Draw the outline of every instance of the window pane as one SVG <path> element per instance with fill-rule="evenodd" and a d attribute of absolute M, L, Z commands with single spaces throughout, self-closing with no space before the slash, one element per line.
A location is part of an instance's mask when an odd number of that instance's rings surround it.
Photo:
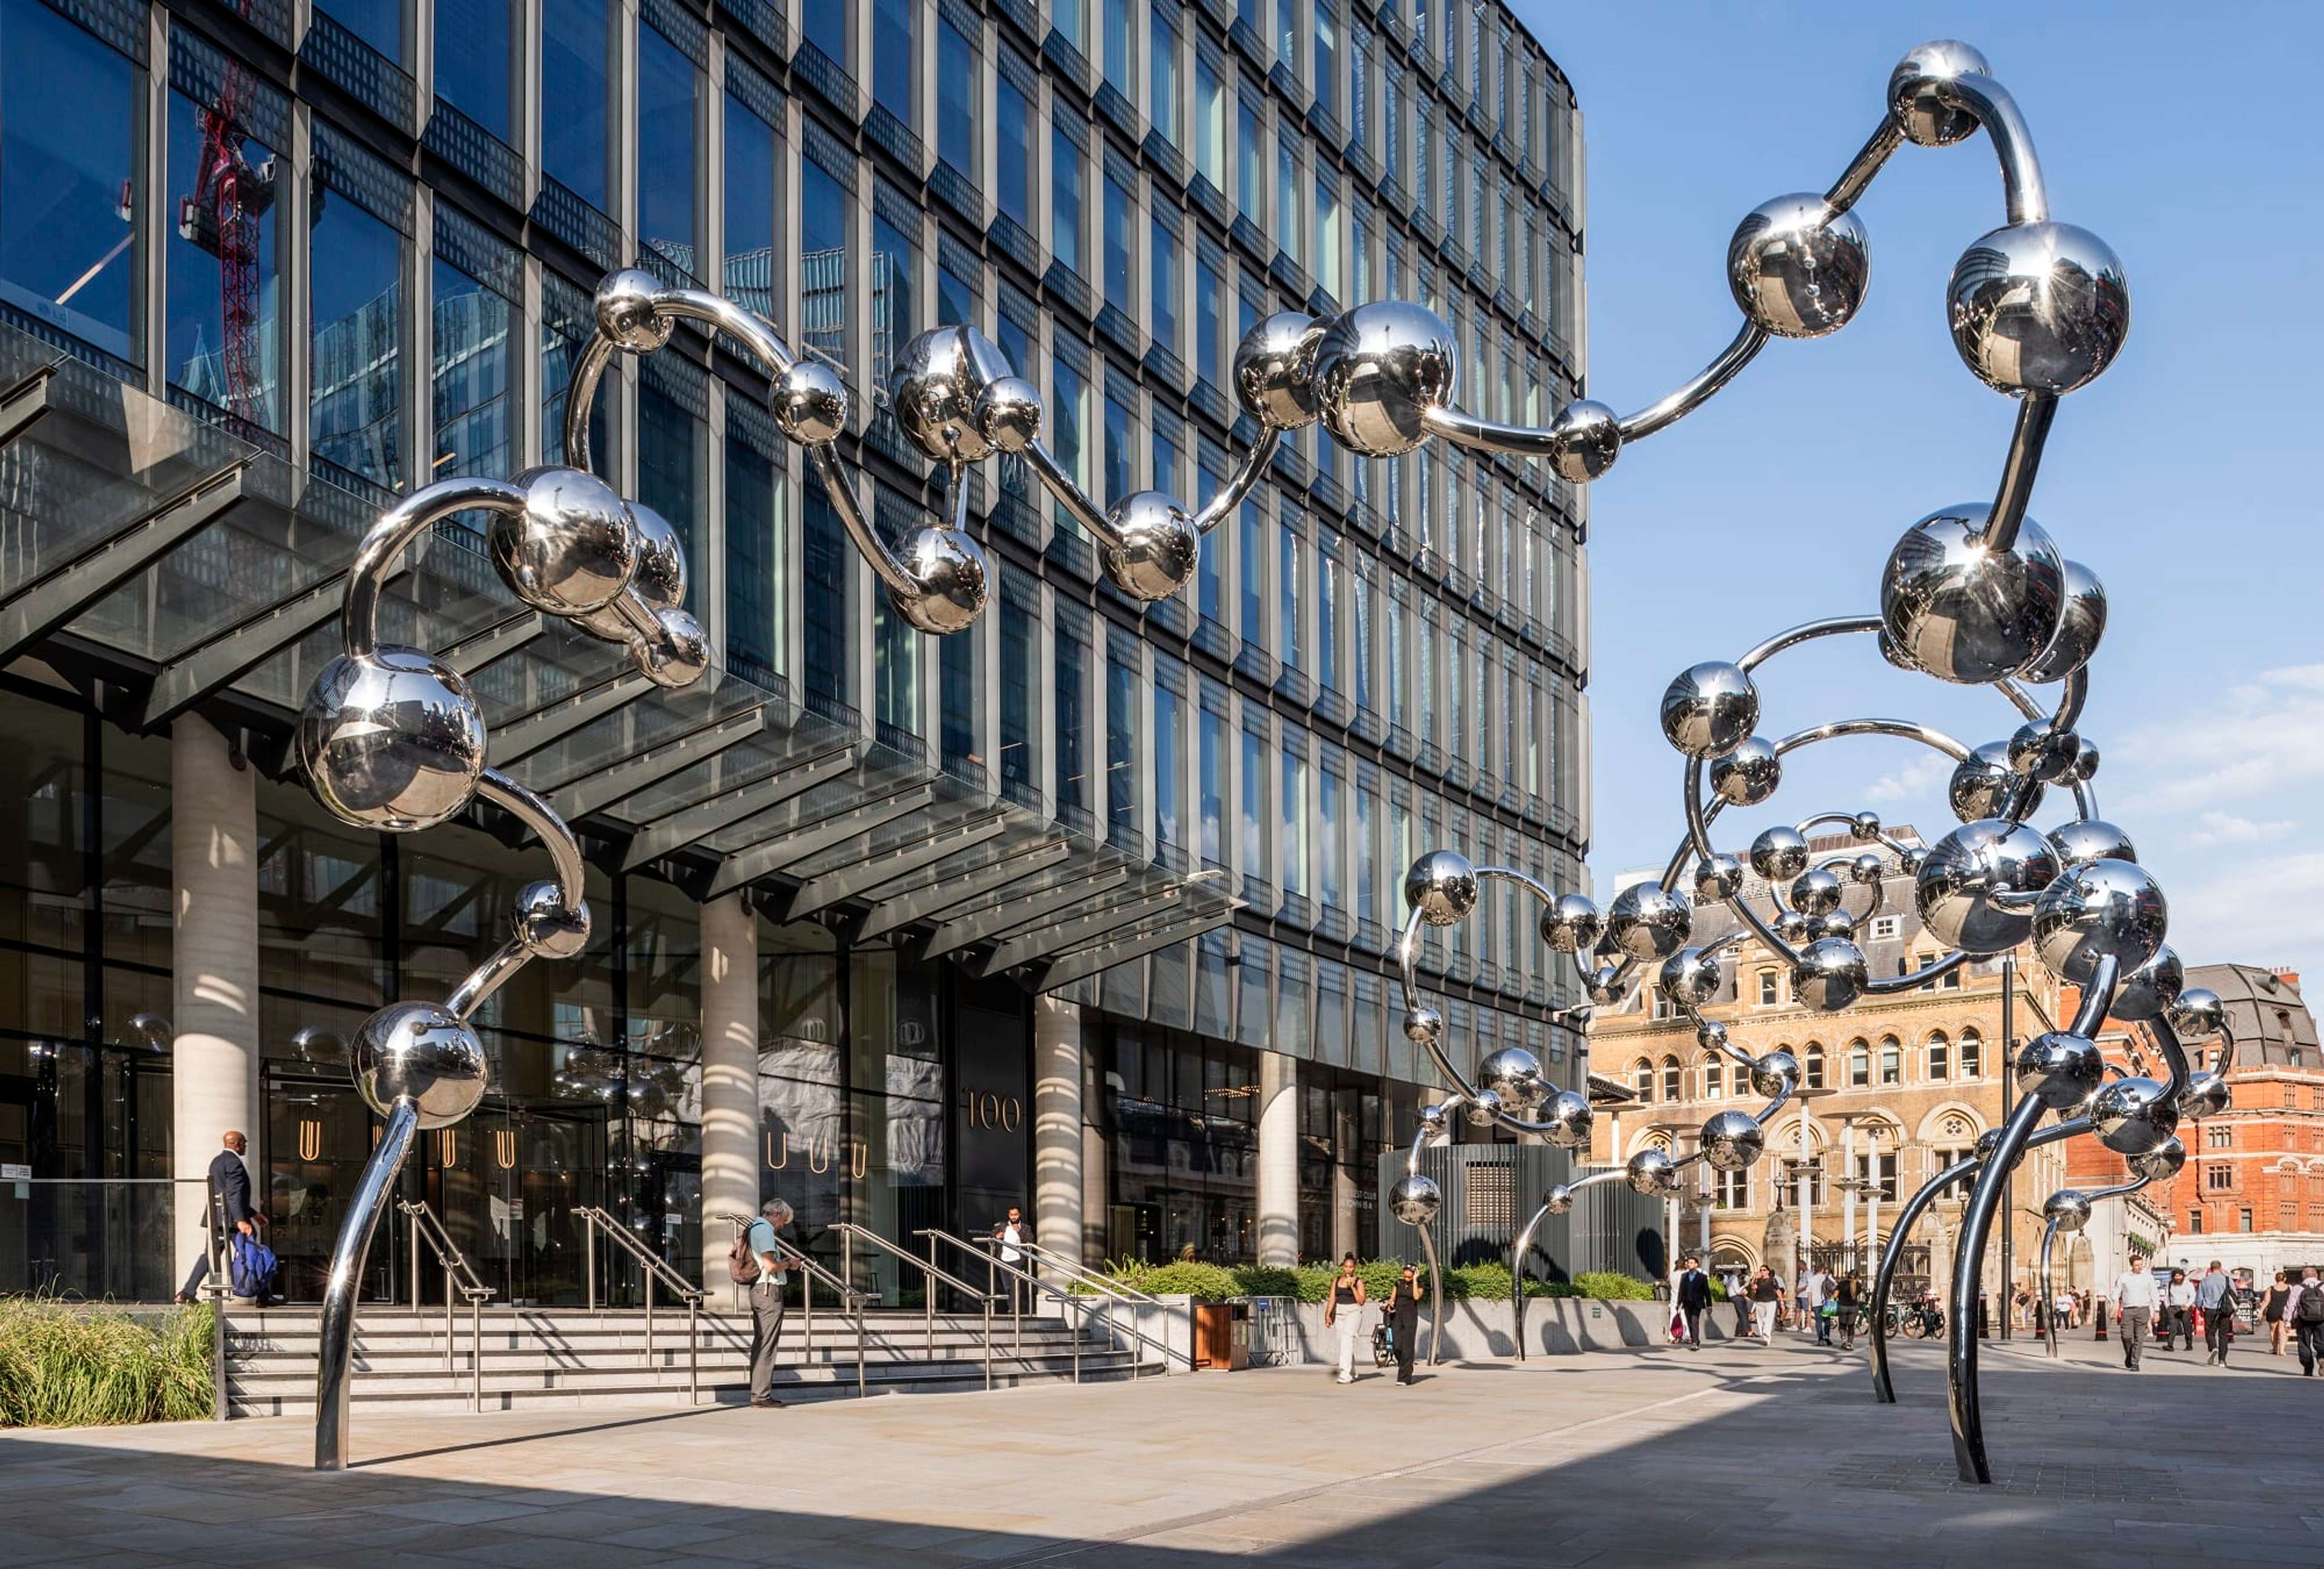
<path fill-rule="evenodd" d="M 1122 402 L 1109 394 L 1105 401 L 1104 446 L 1101 495 L 1115 499 L 1130 494 L 1133 485 L 1131 457 L 1132 438 L 1130 411 Z"/>
<path fill-rule="evenodd" d="M 1177 319 L 1179 280 L 1178 241 L 1170 226 L 1157 217 L 1151 226 L 1148 267 L 1151 281 L 1149 327 L 1154 341 L 1175 355 L 1179 347 Z"/>
<path fill-rule="evenodd" d="M 272 150 L 219 117 L 216 109 L 173 92 L 169 98 L 170 190 L 177 196 L 176 224 L 166 239 L 166 359 L 172 385 L 267 431 L 282 432 L 277 233 L 273 183 L 259 171 L 284 168 Z M 0 202 L 13 198 L 13 181 L 0 188 Z"/>
<path fill-rule="evenodd" d="M 917 307 L 918 248 L 916 238 L 875 216 L 872 226 L 872 381 L 883 406 L 889 373 L 896 355 L 918 329 Z"/>
<path fill-rule="evenodd" d="M 726 666 L 746 678 L 768 687 L 788 667 L 785 540 L 782 510 L 789 487 L 779 484 L 775 461 L 742 435 L 739 420 L 730 406 L 725 449 Z"/>
<path fill-rule="evenodd" d="M 703 85 L 701 75 L 685 55 L 652 27 L 640 26 L 638 37 L 638 158 L 642 175 L 638 183 L 640 243 L 693 276 L 698 273 L 696 246 L 696 119 Z"/>
<path fill-rule="evenodd" d="M 1313 76 L 1316 106 L 1327 112 L 1336 112 L 1335 61 L 1336 58 L 1336 26 L 1329 0 L 1318 0 L 1314 12 L 1313 54 Z"/>
<path fill-rule="evenodd" d="M 920 656 L 925 639 L 894 610 L 884 593 L 875 593 L 872 599 L 874 670 L 877 721 L 885 725 L 917 735 L 921 733 Z"/>
<path fill-rule="evenodd" d="M 801 163 L 801 342 L 805 350 L 844 371 L 847 367 L 848 218 L 855 205 L 836 181 L 810 160 Z"/>
<path fill-rule="evenodd" d="M 437 0 L 435 10 L 434 93 L 504 143 L 514 143 L 513 115 L 517 0 Z"/>
<path fill-rule="evenodd" d="M 1102 0 L 1104 32 L 1104 79 L 1128 98 L 1133 92 L 1130 0 Z"/>
<path fill-rule="evenodd" d="M 701 420 L 649 380 L 641 380 L 639 394 L 639 494 L 641 503 L 664 516 L 686 544 L 689 562 L 702 559 L 696 545 L 704 540 L 703 520 L 706 434 Z M 686 606 L 699 613 L 702 573 L 688 573 Z"/>
<path fill-rule="evenodd" d="M 843 68 L 850 66 L 853 0 L 812 0 L 800 7 L 800 22 L 806 40 Z"/>
<path fill-rule="evenodd" d="M 1107 810 L 1111 828 L 1131 835 L 1140 830 L 1138 782 L 1139 768 L 1138 735 L 1140 696 L 1137 667 L 1109 655 L 1107 662 Z"/>
<path fill-rule="evenodd" d="M 1177 38 L 1167 8 L 1157 4 L 1149 12 L 1148 65 L 1148 115 L 1154 127 L 1166 140 L 1175 143 L 1177 138 Z"/>
<path fill-rule="evenodd" d="M 439 257 L 433 266 L 433 410 L 435 449 L 430 465 L 431 475 L 504 477 L 512 472 L 512 437 L 508 402 L 512 309 L 507 300 Z"/>
<path fill-rule="evenodd" d="M 852 619 L 849 570 L 852 550 L 836 512 L 812 465 L 807 466 L 807 481 L 802 522 L 805 688 L 808 693 L 852 706 L 853 693 L 850 653 Z"/>
<path fill-rule="evenodd" d="M 919 10 L 918 0 L 874 0 L 872 22 L 873 101 L 909 129 L 918 127 L 916 97 L 913 90 L 915 55 L 914 22 Z"/>
<path fill-rule="evenodd" d="M 1247 728 L 1242 734 L 1240 863 L 1245 875 L 1265 880 L 1270 875 L 1265 834 L 1267 824 L 1265 798 L 1268 769 L 1268 748 L 1263 733 Z"/>
<path fill-rule="evenodd" d="M 940 740 L 943 763 L 951 766 L 967 764 L 981 770 L 983 761 L 977 737 L 983 685 L 981 678 L 982 641 L 974 636 L 956 635 L 935 640 L 940 655 Z"/>
<path fill-rule="evenodd" d="M 144 77 L 131 62 L 38 0 L 7 0 L 0 5 L 0 298 L 20 309 L 128 362 L 142 362 L 140 258 L 134 226 Z"/>
<path fill-rule="evenodd" d="M 936 146 L 941 158 L 974 180 L 979 146 L 975 121 L 975 96 L 981 76 L 976 51 L 970 41 L 947 20 L 939 19 L 937 33 L 937 64 Z M 1020 163 L 1023 156 L 1021 141 L 1016 152 Z"/>
<path fill-rule="evenodd" d="M 1130 231 L 1133 203 L 1130 190 L 1109 175 L 1103 181 L 1103 238 L 1104 296 L 1106 302 L 1128 315 L 1135 309 L 1131 283 L 1131 250 Z"/>
<path fill-rule="evenodd" d="M 403 62 L 403 0 L 318 0 L 317 9 L 327 14 L 390 60 Z"/>
<path fill-rule="evenodd" d="M 608 83 L 609 29 L 606 0 L 561 0 L 543 10 L 542 97 L 555 110 L 543 115 L 543 168 L 547 173 L 602 211 L 609 207 Z"/>
<path fill-rule="evenodd" d="M 1060 125 L 1053 126 L 1051 238 L 1052 250 L 1056 259 L 1076 272 L 1084 272 L 1082 239 L 1084 229 L 1084 155 L 1080 146 Z"/>
<path fill-rule="evenodd" d="M 1055 636 L 1055 731 L 1057 743 L 1056 768 L 1058 807 L 1061 815 L 1070 811 L 1091 811 L 1087 724 L 1089 656 L 1086 624 L 1077 626 L 1061 618 Z"/>
<path fill-rule="evenodd" d="M 1200 854 L 1205 865 L 1223 865 L 1222 828 L 1224 782 L 1224 719 L 1206 705 L 1199 712 L 1199 782 L 1202 816 Z"/>
<path fill-rule="evenodd" d="M 1316 839 L 1317 844 L 1318 899 L 1326 911 L 1342 909 L 1342 891 L 1341 872 L 1340 820 L 1342 782 L 1339 775 L 1326 769 L 1319 778 L 1319 808 Z"/>
<path fill-rule="evenodd" d="M 1030 787 L 1038 781 L 1038 758 L 1033 743 L 1034 667 L 1038 631 L 1035 613 L 1013 595 L 1003 594 L 1000 606 L 999 640 L 1001 726 L 1000 758 L 1003 780 Z"/>
<path fill-rule="evenodd" d="M 402 400 L 400 370 L 402 239 L 390 226 L 336 194 L 324 203 L 312 228 L 310 432 L 315 456 L 389 490 L 401 489 Z"/>
<path fill-rule="evenodd" d="M 1223 193 L 1225 189 L 1224 154 L 1225 139 L 1224 118 L 1225 106 L 1222 85 L 1215 69 L 1198 54 L 1194 69 L 1194 160 L 1196 171 Z"/>
<path fill-rule="evenodd" d="M 1180 819 L 1181 799 L 1183 699 L 1166 684 L 1157 683 L 1155 693 L 1154 770 L 1157 842 L 1162 845 L 1185 846 Z"/>
<path fill-rule="evenodd" d="M 1240 507 L 1239 549 L 1236 564 L 1240 581 L 1240 636 L 1245 643 L 1257 648 L 1265 646 L 1263 583 L 1264 521 L 1257 500 L 1246 500 Z"/>
<path fill-rule="evenodd" d="M 749 310 L 772 320 L 777 313 L 774 288 L 774 171 L 775 140 L 773 128 L 731 95 L 724 101 L 724 292 Z"/>
<path fill-rule="evenodd" d="M 1021 226 L 1031 227 L 1032 170 L 1029 155 L 1032 134 L 1031 109 L 1024 95 L 1005 72 L 996 78 L 996 159 L 995 198 L 1001 211 Z"/>

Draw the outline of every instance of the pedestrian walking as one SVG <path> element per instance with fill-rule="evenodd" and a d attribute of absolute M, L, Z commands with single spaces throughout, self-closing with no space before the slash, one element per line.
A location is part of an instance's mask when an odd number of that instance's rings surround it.
<path fill-rule="evenodd" d="M 1327 1330 L 1338 1330 L 1338 1362 L 1337 1381 L 1342 1385 L 1354 1383 L 1353 1362 L 1358 1333 L 1367 1298 L 1365 1285 L 1357 1271 L 1357 1258 L 1351 1251 L 1344 1256 L 1325 1306 L 1324 1322 Z"/>
<path fill-rule="evenodd" d="M 2290 1329 L 2284 1312 L 2292 1289 L 2288 1270 L 2279 1270 L 2266 1294 L 2261 1314 L 2262 1321 L 2267 1324 L 2270 1340 L 2270 1355 L 2283 1355 Z"/>
<path fill-rule="evenodd" d="M 1835 1300 L 1836 1282 L 1831 1274 L 1819 1266 L 1812 1266 L 1807 1284 L 1808 1311 L 1812 1315 L 1816 1343 L 1830 1347 L 1837 1315 Z"/>
<path fill-rule="evenodd" d="M 792 1207 L 781 1198 L 770 1198 L 762 1205 L 760 1217 L 751 1222 L 736 1249 L 729 1249 L 730 1278 L 747 1286 L 753 1327 L 751 1380 L 751 1406 L 761 1408 L 779 1407 L 782 1403 L 773 1394 L 773 1375 L 785 1311 L 785 1288 L 789 1264 L 781 1255 L 777 1233 L 793 1219 Z"/>
<path fill-rule="evenodd" d="M 2127 1269 L 2115 1280 L 2112 1297 L 2118 1315 L 2121 1343 L 2126 1371 L 2139 1371 L 2143 1351 L 2158 1306 L 2160 1292 L 2152 1272 L 2145 1269 L 2144 1260 L 2134 1255 Z"/>
<path fill-rule="evenodd" d="M 1409 1388 L 1414 1382 L 1413 1371 L 1416 1351 L 1420 1297 L 1416 1267 L 1405 1265 L 1386 1312 L 1397 1368 L 1396 1383 Z"/>
<path fill-rule="evenodd" d="M 2312 1267 L 2304 1269 L 2301 1280 L 2289 1289 L 2284 1316 L 2295 1334 L 2302 1376 L 2315 1376 L 2319 1361 L 2324 1361 L 2324 1282 L 2319 1282 L 2318 1269 Z"/>
<path fill-rule="evenodd" d="M 1866 1288 L 1858 1270 L 1851 1267 L 1838 1281 L 1834 1292 L 1835 1314 L 1843 1351 L 1853 1351 L 1858 1325 L 1867 1300 Z"/>
<path fill-rule="evenodd" d="M 2231 1278 L 2220 1260 L 2214 1259 L 2196 1288 L 2196 1304 L 2204 1315 L 2208 1365 L 2225 1367 L 2235 1332 L 2237 1308 Z"/>
<path fill-rule="evenodd" d="M 2193 1317 L 2195 1304 L 2195 1286 L 2187 1279 L 2185 1269 L 2174 1268 L 2171 1272 L 2170 1285 L 2164 1290 L 2164 1306 L 2168 1313 L 2165 1334 L 2167 1350 L 2183 1349 L 2179 1343 L 2183 1336 L 2184 1349 L 2191 1351 L 2194 1341 Z"/>
<path fill-rule="evenodd" d="M 1781 1285 L 1768 1266 L 1762 1265 L 1755 1274 L 1748 1288 L 1751 1304 L 1755 1335 L 1765 1343 L 1770 1343 L 1775 1332 L 1776 1314 L 1781 1299 Z"/>
<path fill-rule="evenodd" d="M 1683 1321 L 1685 1337 L 1694 1350 L 1702 1350 L 1703 1319 L 1711 1304 L 1710 1278 L 1701 1269 L 1699 1256 L 1691 1254 L 1685 1257 L 1674 1295 L 1676 1307 Z"/>
<path fill-rule="evenodd" d="M 207 1279 L 214 1253 L 223 1260 L 229 1253 L 235 1234 L 256 1239 L 256 1228 L 266 1224 L 265 1217 L 254 1207 L 252 1181 L 247 1165 L 247 1140 L 240 1130 L 228 1130 L 222 1134 L 222 1148 L 208 1167 L 208 1194 L 201 1212 L 206 1247 L 174 1298 L 180 1305 L 194 1302 Z M 227 1230 L 218 1234 L 215 1223 L 221 1211 Z"/>

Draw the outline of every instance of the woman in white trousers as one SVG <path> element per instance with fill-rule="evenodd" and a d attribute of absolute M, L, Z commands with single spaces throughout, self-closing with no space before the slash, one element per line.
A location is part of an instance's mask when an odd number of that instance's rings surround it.
<path fill-rule="evenodd" d="M 1354 1382 L 1353 1365 L 1356 1340 L 1367 1298 L 1365 1285 L 1358 1274 L 1356 1256 L 1351 1252 L 1344 1256 L 1325 1303 L 1324 1322 L 1327 1330 L 1336 1330 L 1338 1340 L 1338 1364 L 1337 1381 L 1344 1385 Z"/>

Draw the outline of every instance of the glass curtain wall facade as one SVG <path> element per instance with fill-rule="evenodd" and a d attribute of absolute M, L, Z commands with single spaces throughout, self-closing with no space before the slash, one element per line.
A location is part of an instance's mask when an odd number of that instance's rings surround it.
<path fill-rule="evenodd" d="M 1579 123 L 1568 82 L 1502 5 L 1462 5 L 1457 39 L 1417 0 L 557 0 L 525 40 L 522 6 L 438 0 L 429 29 L 398 4 L 251 5 L 239 17 L 127 0 L 0 0 L 0 319 L 375 503 L 450 474 L 502 474 L 562 458 L 565 392 L 597 277 L 624 263 L 725 290 L 850 379 L 861 413 L 843 448 L 883 531 L 930 518 L 941 489 L 880 406 L 900 338 L 939 319 L 973 321 L 1042 389 L 1058 455 L 1087 482 L 1208 497 L 1245 439 L 1228 386 L 1234 343 L 1264 313 L 1407 296 L 1443 314 L 1463 346 L 1463 405 L 1533 421 L 1581 392 Z M 1143 863 L 1218 880 L 1245 902 L 1232 924 L 1060 987 L 1084 1011 L 1087 1121 L 1109 1185 L 1102 1251 L 1248 1255 L 1254 1229 L 1247 1094 L 1259 1050 L 1300 1061 L 1303 1211 L 1370 1168 L 1432 1074 L 1397 1029 L 1390 946 L 1406 864 L 1440 843 L 1572 887 L 1586 847 L 1584 500 L 1541 466 L 1437 451 L 1362 464 L 1312 429 L 1291 438 L 1182 597 L 1140 607 L 1104 586 L 1089 540 L 1006 459 L 975 480 L 970 518 L 999 575 L 991 614 L 939 651 L 896 624 L 797 451 L 765 420 L 766 379 L 731 343 L 690 331 L 608 374 L 591 433 L 593 463 L 683 532 L 718 662 Z M 133 1175 L 167 1146 L 168 1053 L 136 1030 L 169 997 L 167 740 L 97 719 L 72 693 L 18 667 L 0 702 L 14 738 L 0 930 L 0 1161 L 20 1146 L 44 1172 Z M 413 1167 L 512 1297 L 570 1298 L 575 1204 L 605 1204 L 695 1268 L 699 918 L 683 891 L 601 856 L 594 947 L 572 964 L 535 966 L 489 1010 L 496 1096 Z M 768 1175 L 809 1220 L 969 1226 L 1029 1177 L 1029 1128 L 963 1119 L 964 1075 L 1029 1095 L 1029 1003 L 1021 985 L 907 961 L 908 937 L 850 951 L 823 926 L 762 932 Z M 289 787 L 261 784 L 266 1126 L 251 1131 L 295 1271 L 318 1262 L 372 1134 L 330 1054 L 364 1010 L 442 985 L 479 955 L 530 855 L 465 828 L 399 841 L 351 833 Z M 1570 1081 L 1581 1058 L 1552 1011 L 1577 1001 L 1512 909 L 1498 905 L 1423 964 L 1457 1057 L 1522 1043 Z M 102 1215 L 58 1213 L 40 1245 L 62 1260 Z"/>

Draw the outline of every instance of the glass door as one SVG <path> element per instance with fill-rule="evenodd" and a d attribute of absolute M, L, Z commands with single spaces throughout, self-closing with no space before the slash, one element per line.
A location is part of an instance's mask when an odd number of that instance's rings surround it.
<path fill-rule="evenodd" d="M 497 1305 L 578 1304 L 586 1300 L 586 1229 L 576 1210 L 605 1203 L 606 1113 L 587 1108 L 542 1110 L 487 1103 L 464 1122 L 421 1135 L 416 1163 L 422 1194 Z M 422 1301 L 443 1301 L 443 1272 L 423 1251 L 420 1268 Z"/>

